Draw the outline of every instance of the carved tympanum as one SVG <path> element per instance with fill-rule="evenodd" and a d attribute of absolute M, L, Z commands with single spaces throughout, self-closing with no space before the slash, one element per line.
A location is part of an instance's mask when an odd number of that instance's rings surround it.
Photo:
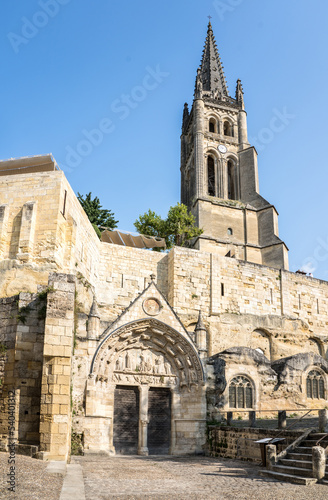
<path fill-rule="evenodd" d="M 146 384 L 156 386 L 170 386 L 191 387 L 203 382 L 203 373 L 201 363 L 195 350 L 191 343 L 179 333 L 166 325 L 154 319 L 138 321 L 120 328 L 108 336 L 99 347 L 92 364 L 92 372 L 96 377 L 96 381 L 103 382 L 126 384 Z"/>

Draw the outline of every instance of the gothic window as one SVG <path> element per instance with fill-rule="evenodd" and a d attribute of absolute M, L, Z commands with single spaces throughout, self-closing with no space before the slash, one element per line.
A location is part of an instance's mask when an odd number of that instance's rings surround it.
<path fill-rule="evenodd" d="M 253 408 L 253 390 L 252 385 L 249 379 L 243 376 L 235 376 L 231 381 L 229 387 L 229 408 Z"/>
<path fill-rule="evenodd" d="M 233 135 L 233 130 L 232 126 L 229 121 L 225 121 L 223 125 L 224 135 L 232 137 Z"/>
<path fill-rule="evenodd" d="M 214 118 L 211 118 L 209 121 L 209 132 L 214 133 L 216 133 L 216 123 Z"/>
<path fill-rule="evenodd" d="M 313 370 L 308 373 L 306 383 L 307 397 L 313 399 L 324 399 L 324 393 L 325 391 L 323 375 L 317 370 Z"/>
<path fill-rule="evenodd" d="M 208 183 L 208 195 L 213 196 L 215 196 L 215 165 L 214 158 L 210 156 L 209 155 L 207 162 Z"/>
<path fill-rule="evenodd" d="M 235 200 L 236 198 L 236 191 L 235 172 L 235 166 L 234 164 L 230 159 L 227 164 L 228 176 L 228 199 Z"/>

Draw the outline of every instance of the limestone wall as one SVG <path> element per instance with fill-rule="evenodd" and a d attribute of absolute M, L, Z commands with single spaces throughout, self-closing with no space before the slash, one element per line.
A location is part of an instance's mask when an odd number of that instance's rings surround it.
<path fill-rule="evenodd" d="M 266 438 L 273 438 L 282 432 L 279 430 L 269 429 L 236 428 L 225 426 L 209 426 L 208 433 L 208 451 L 211 456 L 220 456 L 228 458 L 234 458 L 261 462 L 260 445 L 255 443 L 255 441 Z M 285 443 L 276 446 L 279 453 L 300 436 L 302 435 L 303 431 L 284 431 L 283 436 Z"/>

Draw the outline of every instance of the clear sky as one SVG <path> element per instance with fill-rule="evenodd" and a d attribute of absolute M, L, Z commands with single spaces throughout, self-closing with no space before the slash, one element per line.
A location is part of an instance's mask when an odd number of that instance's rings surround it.
<path fill-rule="evenodd" d="M 328 180 L 326 150 L 328 127 L 328 97 L 326 88 L 328 79 L 328 3 L 323 0 L 271 0 L 167 0 L 160 2 L 152 0 L 16 0 L 1 4 L 0 31 L 1 40 L 0 159 L 52 153 L 76 192 L 97 194 L 104 208 L 114 210 L 120 229 L 133 231 L 135 219 L 150 208 L 165 216 L 169 207 L 180 200 L 180 138 L 183 103 L 192 101 L 196 71 L 200 61 L 210 15 L 231 95 L 234 96 L 236 79 L 241 78 L 244 88 L 250 141 L 258 148 L 261 194 L 277 207 L 279 214 L 280 235 L 290 249 L 290 268 L 294 271 L 306 264 L 316 277 L 328 280 L 328 229 L 327 218 Z M 279 127 L 271 127 L 274 116 L 282 116 Z"/>

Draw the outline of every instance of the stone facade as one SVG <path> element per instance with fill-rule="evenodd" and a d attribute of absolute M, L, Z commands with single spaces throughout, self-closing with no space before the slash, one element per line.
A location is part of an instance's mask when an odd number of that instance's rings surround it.
<path fill-rule="evenodd" d="M 129 449 L 144 455 L 155 450 L 177 454 L 198 453 L 204 451 L 206 419 L 220 418 L 228 411 L 326 408 L 328 398 L 327 330 L 328 283 L 287 270 L 287 249 L 278 237 L 276 210 L 258 195 L 255 151 L 247 144 L 246 123 L 240 82 L 235 100 L 229 97 L 216 52 L 216 71 L 203 60 L 203 71 L 198 72 L 195 102 L 191 114 L 185 107 L 182 143 L 193 140 L 182 148 L 182 200 L 195 212 L 199 225 L 205 228 L 204 234 L 188 248 L 175 247 L 168 254 L 116 245 L 100 241 L 69 184 L 51 156 L 0 161 L 0 441 L 3 448 L 7 447 L 7 421 L 8 405 L 14 393 L 17 438 L 21 444 L 38 446 L 40 458 L 68 459 L 71 433 L 82 438 L 85 453 L 114 454 Z M 215 167 L 222 180 L 210 195 L 204 191 L 206 184 L 204 143 L 222 143 L 224 136 L 240 172 L 240 182 L 233 187 L 237 200 L 231 200 L 232 187 L 227 185 L 227 158 Z M 229 136 L 218 133 L 217 123 L 211 121 L 211 133 L 197 128 L 215 112 L 224 132 L 224 108 L 235 135 Z M 213 34 L 210 26 L 205 55 L 213 52 Z M 214 81 L 219 86 L 212 97 L 212 87 Z"/>

